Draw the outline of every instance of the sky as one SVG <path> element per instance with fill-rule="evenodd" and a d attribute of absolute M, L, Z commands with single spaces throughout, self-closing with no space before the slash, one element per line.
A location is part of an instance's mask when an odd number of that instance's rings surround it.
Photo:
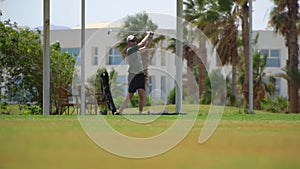
<path fill-rule="evenodd" d="M 114 22 L 130 15 L 133 15 L 140 12 L 144 12 L 165 15 L 172 17 L 176 17 L 176 0 L 104 0 L 86 0 L 86 24 L 90 24 L 100 22 Z M 0 9 L 3 14 L 0 19 L 3 20 L 9 19 L 13 22 L 16 22 L 20 26 L 38 27 L 43 25 L 43 0 L 0 0 Z M 50 12 L 50 23 L 54 25 L 72 27 L 79 26 L 81 22 L 81 0 L 50 0 L 51 11 Z M 272 5 L 271 0 L 257 0 L 253 2 L 253 30 L 264 30 L 267 28 L 269 15 Z"/>

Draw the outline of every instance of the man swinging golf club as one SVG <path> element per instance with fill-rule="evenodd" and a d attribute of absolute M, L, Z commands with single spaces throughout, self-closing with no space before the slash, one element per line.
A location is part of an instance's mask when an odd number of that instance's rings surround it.
<path fill-rule="evenodd" d="M 146 36 L 145 36 L 141 42 L 137 43 L 137 39 L 134 35 L 130 35 L 126 38 L 128 46 L 126 54 L 127 61 L 129 65 L 128 74 L 129 72 L 128 79 L 128 94 L 124 101 L 123 102 L 120 107 L 119 111 L 114 114 L 116 115 L 122 114 L 123 111 L 128 104 L 132 99 L 134 95 L 135 92 L 138 91 L 139 101 L 139 114 L 141 114 L 142 113 L 146 98 L 145 93 L 145 81 L 144 70 L 141 57 L 140 51 L 147 48 L 151 42 L 154 33 L 150 31 L 148 31 Z"/>

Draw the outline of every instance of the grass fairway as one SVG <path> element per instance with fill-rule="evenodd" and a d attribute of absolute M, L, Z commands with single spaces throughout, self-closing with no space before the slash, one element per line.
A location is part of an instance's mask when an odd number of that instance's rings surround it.
<path fill-rule="evenodd" d="M 262 112 L 257 112 L 253 115 L 241 114 L 237 112 L 240 110 L 233 108 L 226 108 L 221 121 L 217 129 L 211 138 L 203 144 L 198 144 L 198 138 L 206 117 L 205 111 L 209 108 L 204 106 L 201 109 L 200 113 L 194 126 L 186 138 L 179 144 L 169 151 L 161 155 L 155 157 L 143 159 L 132 159 L 120 157 L 112 154 L 98 147 L 84 132 L 76 116 L 0 116 L 0 169 L 118 169 L 198 169 L 202 168 L 209 169 L 293 169 L 300 168 L 300 162 L 299 158 L 300 150 L 300 115 L 290 114 L 274 114 Z M 106 116 L 107 120 L 113 127 L 127 135 L 142 137 L 154 135 L 163 131 L 174 122 L 177 116 L 161 116 L 155 123 L 137 126 L 130 122 L 121 116 Z"/>

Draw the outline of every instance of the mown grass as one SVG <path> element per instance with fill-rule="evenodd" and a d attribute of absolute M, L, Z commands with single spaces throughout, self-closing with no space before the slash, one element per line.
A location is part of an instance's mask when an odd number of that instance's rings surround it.
<path fill-rule="evenodd" d="M 229 107 L 225 108 L 220 124 L 215 132 L 208 141 L 203 144 L 199 144 L 198 139 L 210 106 L 202 106 L 198 115 L 194 126 L 186 138 L 170 151 L 155 157 L 143 159 L 133 159 L 120 157 L 110 153 L 97 146 L 85 133 L 75 115 L 67 116 L 4 115 L 0 116 L 0 169 L 22 169 L 26 168 L 35 169 L 52 169 L 56 168 L 63 169 L 80 169 L 84 168 L 91 169 L 113 169 L 117 168 L 124 169 L 133 169 L 137 168 L 150 169 L 170 168 L 177 169 L 194 169 L 198 168 L 219 169 L 279 169 L 300 168 L 300 162 L 298 158 L 300 150 L 300 115 L 296 114 L 276 114 L 258 111 L 251 115 L 242 113 L 239 109 Z M 161 116 L 155 122 L 143 124 L 136 124 L 127 120 L 124 116 L 105 116 L 105 119 L 118 131 L 130 136 L 143 137 L 147 137 L 158 134 L 166 129 L 176 120 L 177 116 Z M 171 111 L 175 107 L 166 107 Z M 143 118 L 149 118 L 149 116 L 137 116 Z M 193 107 L 186 109 L 193 110 Z"/>

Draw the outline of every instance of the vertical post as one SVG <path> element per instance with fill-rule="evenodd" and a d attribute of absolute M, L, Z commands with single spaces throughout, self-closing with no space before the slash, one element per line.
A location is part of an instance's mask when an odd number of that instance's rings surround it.
<path fill-rule="evenodd" d="M 254 113 L 253 110 L 253 56 L 252 52 L 253 38 L 253 31 L 252 20 L 253 22 L 252 13 L 253 11 L 252 0 L 249 0 L 249 114 L 253 114 Z"/>
<path fill-rule="evenodd" d="M 176 107 L 176 113 L 180 113 L 181 112 L 182 104 L 182 46 L 182 41 L 183 31 L 182 24 L 183 4 L 183 0 L 177 0 L 177 9 L 176 36 L 176 84 L 177 82 L 176 89 L 176 101 L 175 99 Z"/>
<path fill-rule="evenodd" d="M 49 115 L 50 113 L 50 41 L 49 37 L 50 33 L 50 0 L 44 0 L 44 13 L 43 32 L 43 115 Z"/>
<path fill-rule="evenodd" d="M 81 115 L 85 115 L 85 0 L 82 0 L 81 18 L 81 110 Z"/>

